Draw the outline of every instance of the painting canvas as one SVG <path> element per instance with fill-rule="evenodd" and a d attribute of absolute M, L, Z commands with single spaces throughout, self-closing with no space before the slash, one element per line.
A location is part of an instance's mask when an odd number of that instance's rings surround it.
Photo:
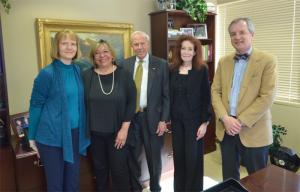
<path fill-rule="evenodd" d="M 116 51 L 117 59 L 118 60 L 132 56 L 132 51 L 130 45 L 130 36 L 132 32 L 133 28 L 133 24 L 119 23 L 109 23 L 101 22 L 83 21 L 63 20 L 51 19 L 47 19 L 37 18 L 37 25 L 39 52 L 39 65 L 42 69 L 45 65 L 50 64 L 52 60 L 50 56 L 51 48 L 53 44 L 55 34 L 59 31 L 64 29 L 68 29 L 72 30 L 77 33 L 80 39 L 80 48 L 82 52 L 82 57 L 75 62 L 83 68 L 87 68 L 91 65 L 90 63 L 89 54 L 91 47 L 95 44 L 101 39 L 103 39 L 110 43 L 115 50 Z"/>

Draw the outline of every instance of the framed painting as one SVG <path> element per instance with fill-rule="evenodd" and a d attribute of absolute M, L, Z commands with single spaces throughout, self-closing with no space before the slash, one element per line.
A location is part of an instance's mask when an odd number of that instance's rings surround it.
<path fill-rule="evenodd" d="M 110 43 L 113 48 L 116 50 L 117 60 L 129 57 L 132 55 L 132 50 L 130 44 L 130 36 L 133 30 L 133 25 L 126 23 L 111 23 L 103 22 L 87 21 L 65 20 L 56 19 L 36 18 L 37 32 L 38 49 L 39 61 L 39 65 L 40 69 L 49 64 L 52 60 L 50 54 L 55 34 L 59 31 L 61 31 L 65 29 L 69 29 L 77 33 L 80 39 L 80 48 L 83 56 L 75 61 L 83 68 L 84 68 L 90 65 L 89 53 L 92 46 L 97 43 L 101 39 L 103 39 Z"/>

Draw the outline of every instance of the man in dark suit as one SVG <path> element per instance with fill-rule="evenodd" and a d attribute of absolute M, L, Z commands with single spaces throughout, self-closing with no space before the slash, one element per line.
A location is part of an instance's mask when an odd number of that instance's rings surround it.
<path fill-rule="evenodd" d="M 166 129 L 166 123 L 169 119 L 169 107 L 170 103 L 169 98 L 169 72 L 167 62 L 164 60 L 148 54 L 150 42 L 149 37 L 146 33 L 139 31 L 135 31 L 131 36 L 131 44 L 136 56 L 131 57 L 121 62 L 121 65 L 131 72 L 135 80 L 137 91 L 137 105 L 136 114 L 132 124 L 128 138 L 129 158 L 130 177 L 133 191 L 141 191 L 142 189 L 139 179 L 141 170 L 140 168 L 141 164 L 138 159 L 141 154 L 142 145 L 144 146 L 150 177 L 150 191 L 160 191 L 161 188 L 159 183 L 162 169 L 161 156 L 161 149 L 163 145 L 163 135 Z"/>

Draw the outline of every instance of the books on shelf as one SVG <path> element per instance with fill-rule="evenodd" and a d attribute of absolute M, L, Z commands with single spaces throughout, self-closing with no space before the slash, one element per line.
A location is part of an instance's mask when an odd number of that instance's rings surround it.
<path fill-rule="evenodd" d="M 205 62 L 211 62 L 213 59 L 212 49 L 212 45 L 210 44 L 206 45 L 202 45 L 202 49 L 203 59 Z"/>

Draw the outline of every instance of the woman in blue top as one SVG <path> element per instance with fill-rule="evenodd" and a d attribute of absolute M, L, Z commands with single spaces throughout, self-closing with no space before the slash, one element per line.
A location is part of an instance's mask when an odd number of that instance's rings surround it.
<path fill-rule="evenodd" d="M 29 134 L 30 144 L 33 149 L 37 151 L 44 166 L 46 177 L 48 191 L 79 191 L 79 172 L 80 154 L 85 154 L 89 141 L 86 134 L 85 115 L 84 94 L 81 76 L 79 67 L 73 64 L 73 60 L 80 56 L 79 39 L 75 33 L 69 30 L 65 30 L 60 32 L 56 33 L 51 55 L 53 59 L 52 63 L 48 65 L 40 71 L 34 82 L 30 103 L 30 113 Z"/>

